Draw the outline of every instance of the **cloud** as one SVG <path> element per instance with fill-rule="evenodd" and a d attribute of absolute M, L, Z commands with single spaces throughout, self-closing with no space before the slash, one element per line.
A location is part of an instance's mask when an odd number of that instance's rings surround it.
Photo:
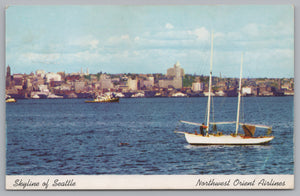
<path fill-rule="evenodd" d="M 90 49 L 94 49 L 98 48 L 99 40 L 93 39 L 95 40 L 90 40 L 88 43 L 88 45 L 92 48 Z"/>
<path fill-rule="evenodd" d="M 242 32 L 247 35 L 249 36 L 253 36 L 255 37 L 260 35 L 261 30 L 262 26 L 258 26 L 260 25 L 254 23 L 250 23 L 243 27 Z"/>
<path fill-rule="evenodd" d="M 293 73 L 294 66 L 293 65 L 293 61 L 294 51 L 290 49 L 285 49 L 263 48 L 258 48 L 257 50 L 245 51 L 244 55 L 243 72 L 243 77 L 280 77 L 291 76 L 290 73 Z M 234 77 L 239 75 L 241 59 L 241 51 L 231 51 L 217 50 L 214 54 L 214 58 L 213 73 L 222 73 L 222 75 L 229 77 Z"/>
<path fill-rule="evenodd" d="M 100 69 L 110 72 L 115 72 L 121 70 L 125 71 L 131 65 L 130 72 L 140 72 L 138 65 L 146 66 L 149 72 L 159 72 L 164 73 L 167 67 L 179 60 L 183 66 L 187 73 L 194 73 L 207 74 L 209 69 L 210 45 L 211 32 L 204 26 L 190 29 L 175 29 L 172 24 L 167 23 L 162 31 L 145 31 L 120 34 L 111 34 L 110 37 L 97 37 L 90 35 L 83 37 L 70 37 L 64 41 L 48 42 L 36 42 L 29 44 L 21 44 L 15 40 L 8 38 L 7 43 L 7 62 L 12 65 L 18 63 L 19 67 L 33 64 L 38 67 L 48 65 L 58 65 L 75 66 L 79 67 L 83 65 L 93 67 L 97 71 L 99 65 L 104 66 Z M 269 25 L 258 24 L 254 23 L 246 24 L 238 29 L 233 29 L 229 31 L 218 31 L 214 32 L 214 73 L 221 73 L 227 76 L 235 76 L 239 75 L 240 56 L 241 52 L 245 52 L 245 76 L 249 75 L 251 77 L 258 76 L 267 77 L 264 67 L 269 67 L 270 77 L 274 76 L 275 69 L 278 76 L 283 76 L 293 72 L 293 27 L 286 28 L 284 23 L 278 22 L 277 24 Z"/>
<path fill-rule="evenodd" d="M 214 38 L 224 38 L 226 35 L 223 33 L 219 32 L 215 32 L 214 34 Z"/>
<path fill-rule="evenodd" d="M 127 42 L 131 40 L 129 35 L 127 34 L 119 36 L 112 36 L 108 38 L 108 43 L 105 44 L 112 44 L 110 45 L 116 44 L 120 44 L 122 42 Z"/>
<path fill-rule="evenodd" d="M 124 40 L 129 40 L 129 38 L 130 40 L 129 35 L 121 35 L 121 39 Z"/>
<path fill-rule="evenodd" d="M 135 37 L 134 41 L 136 42 L 131 45 L 135 50 L 140 49 L 176 49 L 180 50 L 185 49 L 194 49 L 196 48 L 202 50 L 210 45 L 210 32 L 204 27 L 200 27 L 202 28 L 198 28 L 191 30 L 175 30 L 151 32 L 145 32 Z M 223 33 L 217 31 L 216 36 L 221 38 L 225 36 Z"/>
<path fill-rule="evenodd" d="M 37 53 L 27 52 L 29 53 L 24 53 L 19 56 L 23 61 L 28 62 L 38 63 L 49 64 L 57 64 L 57 61 L 60 59 L 61 55 L 60 53 L 53 53 L 47 54 L 41 53 Z"/>
<path fill-rule="evenodd" d="M 165 25 L 166 30 L 167 29 L 173 29 L 174 27 L 172 24 L 168 23 Z"/>
<path fill-rule="evenodd" d="M 140 39 L 140 37 L 138 36 L 134 38 L 134 41 L 139 41 Z"/>
<path fill-rule="evenodd" d="M 197 40 L 204 41 L 205 41 L 209 40 L 210 34 L 208 30 L 204 27 L 200 27 L 202 28 L 198 28 L 192 31 L 188 31 L 188 34 L 193 35 L 197 37 Z"/>
<path fill-rule="evenodd" d="M 141 55 L 140 54 L 140 52 L 135 50 L 134 52 L 133 50 L 133 54 L 137 56 Z"/>
<path fill-rule="evenodd" d="M 71 46 L 72 47 L 81 48 L 81 52 L 83 50 L 89 50 L 87 49 L 93 50 L 98 48 L 100 41 L 93 36 L 89 35 L 87 36 L 81 37 L 71 38 L 66 42 L 65 43 L 65 47 Z M 62 45 L 62 43 L 59 43 L 59 45 Z"/>

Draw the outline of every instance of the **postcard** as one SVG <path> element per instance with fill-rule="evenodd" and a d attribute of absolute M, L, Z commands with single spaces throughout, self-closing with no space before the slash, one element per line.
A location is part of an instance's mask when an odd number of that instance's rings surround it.
<path fill-rule="evenodd" d="M 6 10 L 6 78 L 5 82 L 6 102 L 6 190 L 84 190 L 171 189 L 294 189 L 294 7 L 290 5 L 156 5 L 111 5 L 49 6 L 8 6 Z"/>

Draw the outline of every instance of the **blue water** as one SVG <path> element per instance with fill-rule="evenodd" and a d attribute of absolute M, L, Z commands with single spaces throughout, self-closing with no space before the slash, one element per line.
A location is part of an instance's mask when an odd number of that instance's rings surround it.
<path fill-rule="evenodd" d="M 207 100 L 204 96 L 199 98 L 151 98 L 121 99 L 119 103 L 113 103 L 89 104 L 80 99 L 38 100 L 20 100 L 16 103 L 10 103 L 6 105 L 7 134 L 7 155 L 6 171 L 8 175 L 16 174 L 23 175 L 54 175 L 77 174 L 290 174 L 294 174 L 293 141 L 293 97 L 244 97 L 242 107 L 244 113 L 241 118 L 250 123 L 272 125 L 275 138 L 269 145 L 249 146 L 197 146 L 189 145 L 181 134 L 175 134 L 174 130 L 195 132 L 199 128 L 189 125 L 183 125 L 177 120 L 184 120 L 198 122 L 204 122 Z M 237 98 L 218 97 L 213 99 L 214 121 L 234 121 L 236 117 Z M 224 133 L 232 133 L 235 129 L 233 125 L 224 125 L 217 128 Z M 265 129 L 257 129 L 256 133 L 266 133 Z M 120 147 L 119 143 L 129 143 Z"/>

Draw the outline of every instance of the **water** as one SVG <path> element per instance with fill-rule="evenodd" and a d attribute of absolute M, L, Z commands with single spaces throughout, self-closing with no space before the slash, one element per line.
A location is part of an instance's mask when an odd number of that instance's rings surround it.
<path fill-rule="evenodd" d="M 178 119 L 197 122 L 204 122 L 207 98 L 151 98 L 121 99 L 119 103 L 87 104 L 81 99 L 37 100 L 20 100 L 16 103 L 7 104 L 6 109 L 7 131 L 7 155 L 6 171 L 8 175 L 24 175 L 109 174 L 244 174 L 294 174 L 293 141 L 293 97 L 244 97 L 242 108 L 246 113 L 240 117 L 250 123 L 272 125 L 275 138 L 269 145 L 249 146 L 197 146 L 189 145 L 181 134 L 175 134 L 174 130 L 194 132 L 198 127 L 178 123 Z M 214 99 L 214 121 L 234 121 L 236 117 L 237 98 L 218 97 Z M 235 131 L 234 125 L 224 125 L 217 128 L 224 133 L 230 133 Z M 262 129 L 257 129 L 256 133 L 267 131 Z M 120 143 L 129 143 L 120 147 Z"/>

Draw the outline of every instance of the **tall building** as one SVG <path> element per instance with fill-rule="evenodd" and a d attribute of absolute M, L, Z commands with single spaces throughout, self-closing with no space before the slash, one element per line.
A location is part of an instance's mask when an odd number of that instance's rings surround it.
<path fill-rule="evenodd" d="M 167 71 L 167 76 L 174 77 L 183 77 L 184 75 L 184 69 L 180 67 L 180 65 L 179 61 L 177 61 L 173 68 L 169 68 Z"/>
<path fill-rule="evenodd" d="M 9 65 L 8 64 L 7 69 L 6 76 L 9 77 L 11 76 L 11 69 Z"/>
<path fill-rule="evenodd" d="M 131 77 L 129 77 L 127 81 L 127 85 L 129 90 L 135 91 L 139 88 L 136 87 L 138 87 L 137 83 L 138 85 L 138 80 L 136 79 L 131 79 Z"/>
<path fill-rule="evenodd" d="M 6 87 L 9 87 L 11 84 L 11 70 L 9 65 L 7 66 L 6 79 Z"/>
<path fill-rule="evenodd" d="M 177 89 L 183 88 L 182 87 L 182 78 L 184 75 L 184 69 L 180 67 L 180 64 L 178 60 L 177 62 L 173 68 L 168 68 L 166 76 L 168 77 L 165 79 L 159 80 L 159 86 L 163 88 L 169 88 L 167 87 L 172 86 Z"/>

